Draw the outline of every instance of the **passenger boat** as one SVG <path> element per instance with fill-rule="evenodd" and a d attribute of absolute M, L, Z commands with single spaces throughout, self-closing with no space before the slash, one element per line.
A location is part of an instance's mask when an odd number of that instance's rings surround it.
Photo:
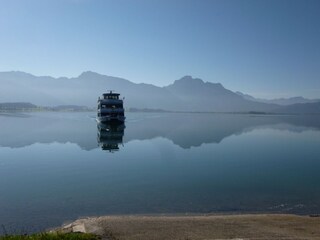
<path fill-rule="evenodd" d="M 121 94 L 110 91 L 109 93 L 105 93 L 101 95 L 103 96 L 98 98 L 97 115 L 97 121 L 102 123 L 115 122 L 124 122 L 125 120 L 123 104 L 123 99 L 118 98 Z"/>

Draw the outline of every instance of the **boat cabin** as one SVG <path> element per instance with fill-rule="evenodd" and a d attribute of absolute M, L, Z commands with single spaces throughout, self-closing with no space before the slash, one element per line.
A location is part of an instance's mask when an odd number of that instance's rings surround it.
<path fill-rule="evenodd" d="M 101 96 L 103 96 L 103 99 L 108 99 L 119 100 L 119 95 L 121 95 L 117 93 L 113 93 L 111 90 L 109 93 L 105 93 Z"/>

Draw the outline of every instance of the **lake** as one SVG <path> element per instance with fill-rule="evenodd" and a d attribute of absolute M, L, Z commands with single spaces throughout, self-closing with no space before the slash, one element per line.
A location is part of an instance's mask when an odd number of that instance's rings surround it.
<path fill-rule="evenodd" d="M 79 113 L 42 112 L 38 113 L 0 113 L 0 120 L 0 230 L 0 234 L 33 232 L 56 226 L 79 217 L 113 214 L 163 214 L 177 213 L 182 214 L 272 212 L 307 214 L 320 213 L 320 116 L 250 115 L 226 114 L 148 113 L 127 113 L 126 125 L 97 125 L 94 113 Z"/>

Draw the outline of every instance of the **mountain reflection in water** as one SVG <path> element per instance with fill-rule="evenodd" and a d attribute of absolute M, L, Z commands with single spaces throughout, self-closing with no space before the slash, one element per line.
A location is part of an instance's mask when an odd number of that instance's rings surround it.
<path fill-rule="evenodd" d="M 98 132 L 100 131 L 100 138 L 98 133 L 98 146 L 102 148 L 105 143 L 105 138 L 118 137 L 118 145 L 124 143 L 124 144 L 133 140 L 145 140 L 160 137 L 171 140 L 174 144 L 186 149 L 193 147 L 197 147 L 209 143 L 219 143 L 224 139 L 233 135 L 238 135 L 259 128 L 267 128 L 297 132 L 301 132 L 309 129 L 320 131 L 320 116 L 284 115 L 251 115 L 229 114 L 218 114 L 158 113 L 127 113 L 126 130 L 126 135 L 123 134 L 124 129 L 111 127 L 109 134 L 98 126 Z M 0 115 L 1 130 L 0 135 L 0 147 L 20 148 L 37 143 L 51 143 L 55 142 L 62 143 L 74 143 L 84 150 L 92 150 L 97 148 L 97 128 L 93 113 L 36 113 L 15 115 Z M 113 136 L 108 136 L 111 132 Z"/>

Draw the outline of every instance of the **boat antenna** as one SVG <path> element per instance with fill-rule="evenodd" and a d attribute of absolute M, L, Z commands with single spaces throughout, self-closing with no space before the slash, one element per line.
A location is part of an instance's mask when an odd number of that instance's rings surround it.
<path fill-rule="evenodd" d="M 107 88 L 107 92 L 108 90 L 111 94 L 114 90 L 109 89 L 109 91 Z"/>

